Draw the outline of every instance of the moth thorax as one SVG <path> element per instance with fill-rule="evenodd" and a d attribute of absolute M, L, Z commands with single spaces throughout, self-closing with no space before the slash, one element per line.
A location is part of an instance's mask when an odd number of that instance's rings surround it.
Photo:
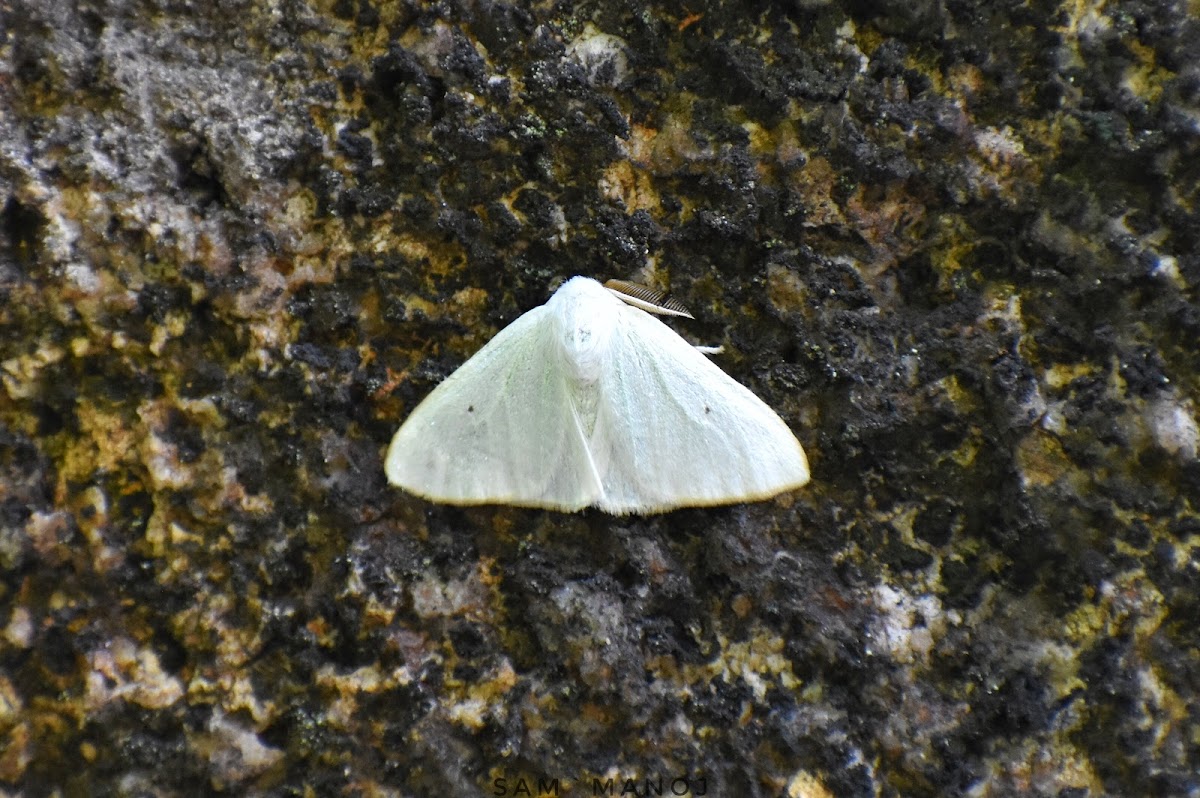
<path fill-rule="evenodd" d="M 596 302 L 586 295 L 560 305 L 560 312 L 556 315 L 558 336 L 565 361 L 572 377 L 579 382 L 591 383 L 599 379 L 608 359 L 612 357 L 611 338 L 616 325 L 616 316 L 613 305 L 606 301 Z"/>
<path fill-rule="evenodd" d="M 612 325 L 601 320 L 575 316 L 569 326 L 563 327 L 561 341 L 566 361 L 573 377 L 578 381 L 589 383 L 594 382 L 600 377 L 606 360 L 611 357 L 610 340 Z"/>
<path fill-rule="evenodd" d="M 612 354 L 612 336 L 618 325 L 619 313 L 624 306 L 610 292 L 594 280 L 576 277 L 564 284 L 546 305 L 555 322 L 556 333 L 566 366 L 571 376 L 578 382 L 592 383 L 598 380 Z"/>

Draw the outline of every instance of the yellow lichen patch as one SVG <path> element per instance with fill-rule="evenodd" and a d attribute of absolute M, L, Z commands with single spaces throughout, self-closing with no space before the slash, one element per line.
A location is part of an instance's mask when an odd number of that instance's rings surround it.
<path fill-rule="evenodd" d="M 654 215 L 659 215 L 661 211 L 660 197 L 654 186 L 652 177 L 647 171 L 634 165 L 631 161 L 619 160 L 611 163 L 601 175 L 598 185 L 601 195 L 612 202 L 622 204 L 628 214 L 640 210 L 645 210 Z"/>
<path fill-rule="evenodd" d="M 1002 752 L 1000 760 L 993 763 L 985 778 L 975 785 L 972 794 L 982 796 L 1017 795 L 1057 795 L 1078 791 L 1088 794 L 1107 794 L 1103 782 L 1093 771 L 1090 757 L 1067 740 L 1057 737 L 1045 742 L 1035 742 L 1027 740 Z"/>
<path fill-rule="evenodd" d="M 930 264 L 938 276 L 938 291 L 947 291 L 952 287 L 954 278 L 963 268 L 963 261 L 979 246 L 975 233 L 962 216 L 954 214 L 946 214 L 936 217 L 930 238 L 933 243 L 928 250 Z"/>
<path fill-rule="evenodd" d="M 259 632 L 253 627 L 236 626 L 232 620 L 236 603 L 241 602 L 254 606 L 258 604 L 251 595 L 237 597 L 221 595 L 202 594 L 197 596 L 194 604 L 172 616 L 171 627 L 181 644 L 193 650 L 212 651 L 216 656 L 216 667 L 225 670 L 234 670 L 244 667 L 261 650 L 262 642 Z"/>
<path fill-rule="evenodd" d="M 378 228 L 375 233 L 375 238 L 369 242 L 369 249 L 378 253 L 392 251 L 411 261 L 421 263 L 434 261 L 434 252 L 429 243 L 422 239 L 410 234 L 401 234 L 394 238 L 386 234 L 384 228 Z"/>
<path fill-rule="evenodd" d="M 769 162 L 773 160 L 779 149 L 778 136 L 775 131 L 766 129 L 756 122 L 747 120 L 741 123 L 741 127 L 746 131 L 749 141 L 750 152 L 757 158 L 757 167 L 760 178 L 768 178 L 771 172 Z"/>
<path fill-rule="evenodd" d="M 416 294 L 408 294 L 402 297 L 404 306 L 412 311 L 416 311 L 422 313 L 430 318 L 439 318 L 445 313 L 445 306 L 443 303 L 430 300 L 423 296 Z"/>
<path fill-rule="evenodd" d="M 875 26 L 868 24 L 857 26 L 852 23 L 847 23 L 838 32 L 847 42 L 855 44 L 861 53 L 874 53 L 886 40 L 885 35 Z"/>
<path fill-rule="evenodd" d="M 1064 699 L 1077 690 L 1085 689 L 1087 685 L 1078 675 L 1080 662 L 1077 650 L 1067 645 L 1051 642 L 1043 642 L 1040 647 L 1038 662 L 1040 672 L 1045 678 L 1047 683 L 1057 698 Z"/>
<path fill-rule="evenodd" d="M 684 667 L 685 679 L 690 683 L 705 683 L 718 677 L 729 683 L 741 680 L 752 690 L 757 700 L 762 701 L 772 683 L 789 690 L 797 689 L 802 682 L 793 674 L 791 661 L 784 655 L 786 641 L 762 629 L 754 629 L 755 633 L 750 639 L 743 642 L 732 642 L 722 635 L 718 635 L 719 652 L 716 657 L 705 665 Z"/>
<path fill-rule="evenodd" d="M 804 227 L 838 226 L 845 224 L 845 218 L 841 209 L 834 198 L 834 191 L 840 177 L 826 158 L 819 156 L 813 158 L 802 168 L 791 172 L 789 179 L 792 188 L 800 196 L 804 209 Z"/>
<path fill-rule="evenodd" d="M 34 736 L 27 722 L 14 724 L 3 738 L 3 745 L 0 745 L 0 781 L 12 784 L 21 780 L 33 757 Z"/>
<path fill-rule="evenodd" d="M 24 703 L 12 682 L 6 676 L 0 676 L 0 726 L 7 726 L 19 720 L 24 710 Z"/>
<path fill-rule="evenodd" d="M 793 312 L 805 310 L 808 305 L 808 289 L 794 270 L 778 264 L 773 263 L 768 265 L 767 282 L 768 299 L 775 308 L 782 312 Z"/>
<path fill-rule="evenodd" d="M 1076 40 L 1080 38 L 1091 39 L 1112 28 L 1112 19 L 1104 13 L 1104 7 L 1108 4 L 1108 0 L 1073 0 L 1064 4 L 1064 11 L 1066 16 L 1065 25 L 1057 26 L 1053 28 L 1067 39 Z"/>
<path fill-rule="evenodd" d="M 125 416 L 120 412 L 107 410 L 96 403 L 85 403 L 77 406 L 76 412 L 81 434 L 68 442 L 59 460 L 59 489 L 64 500 L 70 491 L 65 488 L 67 482 L 90 482 L 97 472 L 113 472 L 124 468 L 135 459 L 138 434 L 124 423 Z"/>
<path fill-rule="evenodd" d="M 1080 362 L 1071 364 L 1056 363 L 1051 365 L 1042 372 L 1042 381 L 1049 387 L 1057 390 L 1065 387 L 1073 381 L 1081 377 L 1089 376 L 1096 372 L 1095 364 L 1088 362 Z"/>
<path fill-rule="evenodd" d="M 1190 697 L 1178 694 L 1162 677 L 1161 673 L 1153 667 L 1146 666 L 1138 670 L 1139 708 L 1143 718 L 1141 724 L 1143 728 L 1151 729 L 1153 733 L 1153 748 L 1161 754 L 1164 745 L 1169 745 L 1173 736 L 1171 732 L 1174 727 L 1191 722 L 1193 715 L 1190 708 Z"/>
<path fill-rule="evenodd" d="M 334 725 L 343 729 L 351 729 L 358 714 L 360 695 L 385 692 L 410 683 L 411 675 L 407 666 L 384 671 L 375 666 L 366 666 L 347 672 L 341 671 L 332 665 L 325 665 L 316 673 L 315 684 L 334 693 L 328 708 L 328 720 Z"/>
<path fill-rule="evenodd" d="M 185 332 L 190 321 L 189 314 L 181 310 L 176 310 L 168 313 L 163 323 L 154 325 L 151 334 L 151 340 L 148 346 L 150 353 L 156 356 L 161 356 L 166 345 L 172 338 L 177 338 Z"/>
<path fill-rule="evenodd" d="M 475 287 L 468 287 L 455 292 L 450 299 L 446 309 L 454 318 L 464 325 L 473 329 L 481 326 L 483 316 L 491 303 L 491 296 L 483 289 Z"/>
<path fill-rule="evenodd" d="M 657 127 L 652 127 L 635 124 L 631 126 L 630 137 L 620 145 L 629 160 L 653 174 L 665 175 L 712 161 L 719 153 L 712 145 L 700 143 L 692 134 L 691 106 L 695 98 L 687 94 L 679 96 L 669 108 L 664 108 Z"/>
<path fill-rule="evenodd" d="M 971 467 L 984 446 L 984 441 L 981 430 L 975 426 L 971 426 L 969 435 L 965 436 L 957 448 L 950 453 L 950 458 L 959 466 L 965 469 Z"/>
<path fill-rule="evenodd" d="M 506 658 L 485 680 L 467 685 L 448 679 L 446 685 L 450 692 L 447 710 L 447 714 L 452 721 L 476 731 L 480 729 L 486 724 L 489 715 L 505 709 L 505 705 L 501 699 L 507 693 L 517 684 L 517 676 Z"/>
<path fill-rule="evenodd" d="M 1163 596 L 1150 581 L 1139 573 L 1124 574 L 1116 580 L 1102 582 L 1092 596 L 1094 603 L 1082 605 L 1068 615 L 1064 627 L 1069 639 L 1079 645 L 1088 645 L 1098 636 L 1110 636 L 1131 631 L 1139 638 L 1148 638 L 1157 632 L 1168 613 Z"/>
<path fill-rule="evenodd" d="M 260 697 L 255 688 L 255 684 L 249 672 L 242 670 L 222 674 L 217 677 L 217 682 L 224 697 L 221 704 L 230 712 L 246 712 L 256 724 L 265 725 L 274 720 L 278 715 L 280 708 L 278 704 Z M 192 698 L 191 684 L 187 694 Z"/>
<path fill-rule="evenodd" d="M 1018 446 L 1017 459 L 1023 485 L 1027 487 L 1044 487 L 1052 484 L 1066 475 L 1073 469 L 1073 465 L 1056 438 L 1040 430 L 1035 429 L 1025 436 Z"/>
<path fill-rule="evenodd" d="M 318 205 L 317 198 L 313 192 L 292 180 L 288 185 L 288 189 L 291 193 L 284 199 L 278 218 L 287 228 L 294 230 L 304 229 L 310 226 L 317 213 Z"/>
<path fill-rule="evenodd" d="M 804 111 L 793 101 L 789 101 L 790 111 L 788 118 L 780 123 L 768 141 L 763 141 L 764 145 L 769 145 L 772 149 L 762 153 L 764 157 L 773 157 L 780 165 L 789 166 L 805 163 L 808 153 L 802 145 L 797 127 L 798 120 Z"/>
<path fill-rule="evenodd" d="M 1015 287 L 1008 283 L 998 282 L 988 287 L 983 293 L 981 309 L 974 326 L 967 329 L 972 331 L 976 329 L 1009 331 L 1021 331 L 1025 327 L 1022 311 L 1022 299 Z"/>
<path fill-rule="evenodd" d="M 408 678 L 400 675 L 403 668 L 398 668 L 386 674 L 378 668 L 368 665 L 346 673 L 338 671 L 335 666 L 325 665 L 317 672 L 316 683 L 325 688 L 331 688 L 341 692 L 377 692 L 394 688 L 399 685 L 408 684 Z"/>
<path fill-rule="evenodd" d="M 4 387 L 10 398 L 15 400 L 32 398 L 43 390 L 39 377 L 45 368 L 62 360 L 66 352 L 59 346 L 43 340 L 35 351 L 26 354 L 4 360 L 0 365 Z"/>
<path fill-rule="evenodd" d="M 1127 69 L 1122 84 L 1132 94 L 1146 102 L 1155 102 L 1160 99 L 1164 86 L 1175 77 L 1176 73 L 1163 68 L 1157 64 L 1154 50 L 1134 39 L 1127 39 L 1125 44 L 1136 59 L 1136 63 Z"/>
<path fill-rule="evenodd" d="M 1019 123 L 1015 129 L 1011 126 L 977 128 L 972 131 L 972 137 L 975 148 L 974 159 L 969 163 L 973 176 L 973 183 L 976 195 L 986 197 L 999 197 L 1011 203 L 1017 202 L 1024 194 L 1028 187 L 1039 179 L 1038 162 L 1027 154 L 1025 144 L 1026 136 L 1042 132 L 1041 128 L 1030 129 Z"/>
<path fill-rule="evenodd" d="M 656 142 L 659 136 L 659 129 L 652 127 L 635 123 L 631 128 L 629 139 L 625 141 L 623 147 L 626 157 L 633 163 L 643 168 L 649 169 L 654 160 Z"/>
<path fill-rule="evenodd" d="M 221 507 L 232 507 L 251 515 L 265 516 L 274 511 L 274 504 L 268 494 L 248 494 L 238 476 L 237 469 L 230 466 L 226 466 L 220 469 L 220 483 L 218 495 L 218 502 Z"/>
<path fill-rule="evenodd" d="M 380 601 L 375 595 L 369 595 L 363 610 L 363 631 L 370 631 L 376 628 L 386 628 L 393 622 L 398 608 L 393 604 Z"/>
<path fill-rule="evenodd" d="M 358 250 L 348 234 L 343 220 L 335 219 L 322 222 L 313 226 L 302 235 L 295 236 L 288 251 L 293 257 L 292 267 L 288 277 L 288 285 L 294 289 L 305 283 L 329 283 L 337 279 L 338 269 Z"/>
<path fill-rule="evenodd" d="M 825 787 L 818 777 L 805 770 L 801 770 L 793 775 L 787 786 L 787 798 L 834 798 L 833 794 Z"/>
<path fill-rule="evenodd" d="M 981 70 L 976 65 L 964 62 L 960 62 L 951 66 L 948 71 L 946 79 L 950 89 L 956 94 L 969 101 L 980 93 L 986 87 L 986 80 Z"/>
<path fill-rule="evenodd" d="M 655 679 L 667 683 L 679 681 L 681 674 L 678 663 L 675 657 L 669 654 L 660 655 L 646 659 L 646 666 L 647 672 L 653 675 Z"/>
<path fill-rule="evenodd" d="M 1049 210 L 1043 210 L 1032 229 L 1036 240 L 1056 253 L 1074 258 L 1081 258 L 1087 256 L 1099 256 L 1101 247 L 1097 242 L 1096 237 L 1054 218 Z"/>
<path fill-rule="evenodd" d="M 1106 626 L 1106 616 L 1101 607 L 1096 604 L 1089 603 L 1080 605 L 1067 616 L 1062 625 L 1066 638 L 1076 645 L 1088 645 Z"/>
<path fill-rule="evenodd" d="M 947 402 L 953 409 L 964 415 L 968 415 L 978 410 L 977 398 L 974 393 L 965 388 L 957 376 L 952 375 L 936 381 L 931 387 L 933 398 Z"/>

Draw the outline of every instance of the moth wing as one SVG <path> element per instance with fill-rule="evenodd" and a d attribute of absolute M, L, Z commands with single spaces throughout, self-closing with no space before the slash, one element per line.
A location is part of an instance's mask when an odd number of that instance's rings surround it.
<path fill-rule="evenodd" d="M 659 512 L 682 506 L 700 506 L 760 500 L 809 482 L 809 470 L 804 450 L 784 421 L 748 389 L 730 377 L 667 326 L 643 312 L 630 307 L 622 313 L 598 397 L 597 419 L 589 444 L 604 486 L 598 507 L 614 514 Z"/>
<path fill-rule="evenodd" d="M 573 404 L 579 392 L 570 379 L 544 306 L 531 310 L 509 325 L 430 393 L 408 417 L 392 439 L 384 462 L 388 482 L 431 500 L 455 504 L 509 504 L 575 511 L 593 503 L 602 490 Z"/>

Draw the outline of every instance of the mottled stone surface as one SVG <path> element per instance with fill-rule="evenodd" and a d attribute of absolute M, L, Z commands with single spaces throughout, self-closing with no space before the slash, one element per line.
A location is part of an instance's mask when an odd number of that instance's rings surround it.
<path fill-rule="evenodd" d="M 12 796 L 397 796 L 537 794 L 539 780 L 567 795 L 679 785 L 714 796 L 1200 795 L 1200 212 L 1200 16 L 1195 2 L 897 2 L 597 3 L 6 0 L 0 11 L 0 791 Z M 697 342 L 725 344 L 718 363 L 782 413 L 810 452 L 814 483 L 771 502 L 642 518 L 430 505 L 385 486 L 380 459 L 392 432 L 415 403 L 494 333 L 572 274 L 631 279 L 671 290 L 698 318 L 676 327 Z"/>

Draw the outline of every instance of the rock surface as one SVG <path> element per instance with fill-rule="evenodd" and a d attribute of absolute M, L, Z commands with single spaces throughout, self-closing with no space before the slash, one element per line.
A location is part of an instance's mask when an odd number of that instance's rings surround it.
<path fill-rule="evenodd" d="M 0 794 L 36 796 L 425 795 L 652 794 L 655 786 L 714 796 L 1200 795 L 1200 434 L 1200 24 L 1190 3 L 832 2 L 665 3 L 329 2 L 14 0 L 0 7 Z M 643 518 L 429 505 L 385 486 L 381 451 L 409 409 L 493 334 L 573 274 L 629 279 L 671 290 L 698 318 L 676 328 L 698 342 L 725 344 L 718 363 L 781 412 L 807 447 L 815 479 L 807 489 L 769 502 Z"/>

